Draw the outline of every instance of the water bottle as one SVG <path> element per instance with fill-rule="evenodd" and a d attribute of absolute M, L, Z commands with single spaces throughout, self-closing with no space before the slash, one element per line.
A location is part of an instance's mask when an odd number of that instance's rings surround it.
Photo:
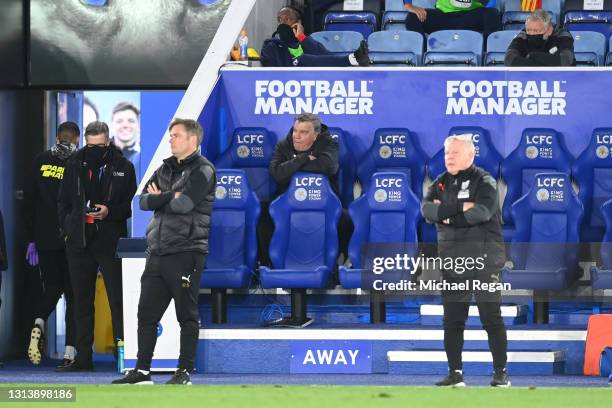
<path fill-rule="evenodd" d="M 117 339 L 117 356 L 118 372 L 123 374 L 124 370 L 124 341 L 120 339 Z"/>
<path fill-rule="evenodd" d="M 238 42 L 239 43 L 240 59 L 242 61 L 247 61 L 248 59 L 248 39 L 247 34 L 245 30 L 243 30 L 240 35 Z"/>

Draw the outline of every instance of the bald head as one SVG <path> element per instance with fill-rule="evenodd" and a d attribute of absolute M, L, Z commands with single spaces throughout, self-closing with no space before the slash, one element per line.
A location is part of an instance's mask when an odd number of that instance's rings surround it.
<path fill-rule="evenodd" d="M 301 19 L 299 13 L 294 9 L 290 7 L 282 7 L 279 11 L 277 15 L 277 20 L 278 24 L 286 24 L 292 26 L 297 23 Z"/>

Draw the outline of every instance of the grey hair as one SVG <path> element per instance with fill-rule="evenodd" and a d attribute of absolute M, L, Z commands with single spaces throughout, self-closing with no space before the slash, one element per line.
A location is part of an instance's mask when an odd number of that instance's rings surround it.
<path fill-rule="evenodd" d="M 526 20 L 526 25 L 528 20 L 529 21 L 542 21 L 546 27 L 548 27 L 552 25 L 552 18 L 550 14 L 546 10 L 542 9 L 538 9 L 530 13 Z"/>
<path fill-rule="evenodd" d="M 308 122 L 312 123 L 314 130 L 315 134 L 320 134 L 322 126 L 320 118 L 315 114 L 311 113 L 301 113 L 295 117 L 295 122 Z"/>
<path fill-rule="evenodd" d="M 109 139 L 109 129 L 108 125 L 104 122 L 99 121 L 95 121 L 88 124 L 85 130 L 84 135 L 86 139 L 89 136 L 93 136 L 101 134 L 104 134 L 106 139 Z"/>
<path fill-rule="evenodd" d="M 466 144 L 470 152 L 475 154 L 475 146 L 473 142 L 473 135 L 471 134 L 461 134 L 457 135 L 451 135 L 446 138 L 444 142 L 444 146 L 445 150 L 447 149 L 449 144 L 454 141 L 458 141 L 462 142 Z"/>
<path fill-rule="evenodd" d="M 186 132 L 197 137 L 198 146 L 202 143 L 203 137 L 203 129 L 201 125 L 196 120 L 190 119 L 186 119 L 176 118 L 169 124 L 168 130 L 171 131 L 173 127 L 179 125 L 183 125 Z"/>

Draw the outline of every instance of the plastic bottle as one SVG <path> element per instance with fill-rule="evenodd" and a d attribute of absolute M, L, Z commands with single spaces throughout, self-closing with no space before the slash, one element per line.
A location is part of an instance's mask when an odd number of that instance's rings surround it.
<path fill-rule="evenodd" d="M 117 357 L 118 371 L 119 373 L 123 373 L 124 369 L 124 341 L 120 339 L 117 339 Z"/>
<path fill-rule="evenodd" d="M 238 42 L 239 44 L 240 56 L 240 60 L 243 61 L 247 61 L 248 59 L 248 39 L 247 34 L 245 30 L 243 30 L 240 35 Z"/>

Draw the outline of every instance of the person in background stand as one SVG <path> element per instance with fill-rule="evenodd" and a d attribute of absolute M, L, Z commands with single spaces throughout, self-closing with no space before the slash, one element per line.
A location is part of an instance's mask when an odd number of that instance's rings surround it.
<path fill-rule="evenodd" d="M 102 272 L 111 311 L 114 339 L 123 339 L 122 280 L 122 262 L 114 256 L 119 238 L 127 236 L 127 221 L 131 216 L 131 208 L 132 200 L 137 188 L 134 167 L 110 141 L 109 129 L 105 122 L 91 122 L 85 130 L 86 146 L 80 150 L 68 161 L 59 197 L 59 222 L 66 240 L 66 250 L 74 299 L 77 355 L 72 364 L 57 369 L 61 372 L 89 371 L 93 369 L 92 352 L 94 324 L 94 306 L 95 288 L 98 269 Z"/>
<path fill-rule="evenodd" d="M 37 155 L 30 169 L 29 179 L 24 190 L 24 221 L 28 242 L 26 258 L 28 264 L 40 273 L 40 280 L 43 290 L 42 297 L 34 301 L 34 322 L 30 337 L 27 353 L 30 361 L 36 365 L 40 364 L 44 351 L 45 335 L 44 337 L 45 321 L 55 308 L 58 301 L 64 292 L 66 300 L 65 324 L 66 330 L 66 345 L 64 357 L 64 365 L 70 364 L 76 356 L 74 328 L 74 315 L 71 286 L 65 249 L 65 242 L 62 238 L 58 219 L 57 200 L 61 183 L 64 176 L 65 166 L 70 156 L 77 151 L 80 135 L 80 130 L 77 124 L 72 122 L 64 122 L 58 127 L 55 145 L 51 149 Z"/>

